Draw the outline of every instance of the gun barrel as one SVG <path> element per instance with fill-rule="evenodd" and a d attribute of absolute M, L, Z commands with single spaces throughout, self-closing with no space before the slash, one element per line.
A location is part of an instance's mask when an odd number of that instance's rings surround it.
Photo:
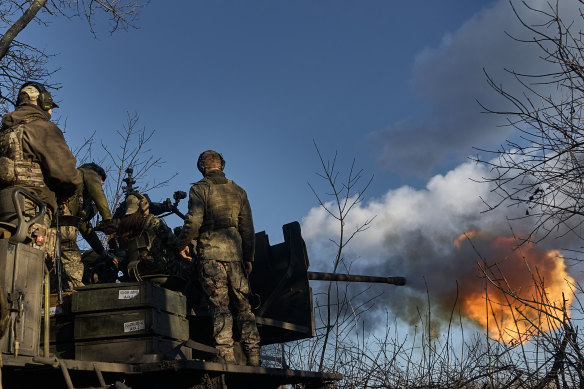
<path fill-rule="evenodd" d="M 379 283 L 384 283 L 397 285 L 402 286 L 406 284 L 406 279 L 403 277 L 382 277 L 374 276 L 352 275 L 331 273 L 315 272 L 308 272 L 308 280 L 331 281 L 343 281 L 356 282 Z"/>

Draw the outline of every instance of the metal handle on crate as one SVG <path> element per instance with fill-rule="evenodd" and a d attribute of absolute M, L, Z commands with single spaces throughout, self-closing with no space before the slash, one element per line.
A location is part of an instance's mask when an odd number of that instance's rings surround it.
<path fill-rule="evenodd" d="M 47 205 L 32 194 L 22 188 L 15 188 L 12 193 L 12 200 L 17 213 L 18 221 L 16 232 L 9 240 L 13 243 L 20 243 L 24 242 L 27 236 L 29 227 L 42 218 L 46 212 Z M 18 196 L 21 196 L 27 198 L 36 204 L 39 208 L 39 212 L 32 218 L 28 221 L 25 220 L 25 216 Z"/>

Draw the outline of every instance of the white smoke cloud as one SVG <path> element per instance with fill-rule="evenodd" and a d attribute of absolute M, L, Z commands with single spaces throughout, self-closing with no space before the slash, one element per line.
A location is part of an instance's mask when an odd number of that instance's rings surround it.
<path fill-rule="evenodd" d="M 345 227 L 349 233 L 358 226 L 375 217 L 369 228 L 357 234 L 347 247 L 344 255 L 351 273 L 384 276 L 405 276 L 409 283 L 404 287 L 383 286 L 386 296 L 379 301 L 378 308 L 386 307 L 406 321 L 417 321 L 417 309 L 425 299 L 426 287 L 434 300 L 438 311 L 435 317 L 446 317 L 454 300 L 458 281 L 474 272 L 481 255 L 488 255 L 488 251 L 480 252 L 484 247 L 478 247 L 478 253 L 473 251 L 470 245 L 463 250 L 455 248 L 454 242 L 462 233 L 472 230 L 479 230 L 494 236 L 528 235 L 532 226 L 530 219 L 509 220 L 525 214 L 525 207 L 501 207 L 485 213 L 486 207 L 483 200 L 491 204 L 497 199 L 490 185 L 475 181 L 490 174 L 487 167 L 468 161 L 443 175 L 437 175 L 430 179 L 425 188 L 418 190 L 408 187 L 389 190 L 384 196 L 361 203 L 350 212 L 346 220 Z M 331 271 L 336 248 L 329 242 L 338 236 L 340 224 L 320 207 L 314 207 L 302 220 L 302 232 L 307 245 L 312 271 Z M 570 236 L 561 240 L 550 240 L 541 247 L 547 249 L 560 249 L 580 244 L 579 240 L 570 241 Z M 375 288 L 371 293 L 377 293 L 381 289 Z M 503 258 L 487 258 L 492 261 Z"/>
<path fill-rule="evenodd" d="M 484 72 L 486 71 L 511 94 L 520 96 L 521 87 L 504 69 L 513 70 L 526 74 L 541 74 L 547 72 L 551 66 L 540 58 L 544 54 L 536 44 L 517 42 L 508 35 L 532 40 L 535 35 L 520 24 L 507 0 L 500 0 L 472 17 L 456 31 L 443 37 L 440 47 L 426 49 L 417 56 L 413 72 L 414 89 L 420 100 L 420 106 L 425 108 L 415 119 L 402 118 L 387 129 L 371 134 L 369 140 L 376 151 L 380 165 L 388 170 L 397 169 L 403 174 L 418 174 L 426 177 L 436 170 L 437 165 L 459 160 L 471 153 L 472 147 L 489 148 L 496 147 L 510 135 L 511 128 L 499 126 L 504 123 L 504 117 L 492 114 L 485 114 L 477 101 L 492 109 L 502 108 L 505 101 L 488 86 Z M 560 8 L 567 23 L 580 16 L 577 10 L 579 3 L 575 0 L 560 1 Z M 514 1 L 519 13 L 530 23 L 539 23 L 543 17 L 540 13 L 530 12 L 519 2 Z M 546 0 L 529 1 L 529 6 L 549 10 Z"/>
<path fill-rule="evenodd" d="M 444 175 L 438 175 L 432 178 L 424 189 L 417 190 L 407 186 L 390 190 L 380 198 L 361 203 L 350 212 L 346 220 L 346 228 L 349 232 L 370 219 L 375 218 L 368 229 L 358 234 L 347 249 L 351 253 L 357 253 L 364 264 L 358 267 L 367 267 L 367 262 L 378 263 L 390 258 L 399 258 L 411 251 L 409 244 L 411 239 L 418 235 L 422 235 L 432 249 L 440 253 L 449 253 L 453 241 L 463 232 L 480 225 L 483 229 L 504 231 L 507 227 L 493 214 L 481 214 L 485 207 L 480 197 L 489 198 L 489 186 L 469 179 L 487 175 L 485 167 L 469 161 Z M 330 246 L 329 240 L 338 234 L 339 222 L 331 217 L 320 207 L 314 207 L 302 220 L 303 236 L 309 245 L 320 251 Z M 392 265 L 404 270 L 407 266 L 396 263 Z"/>

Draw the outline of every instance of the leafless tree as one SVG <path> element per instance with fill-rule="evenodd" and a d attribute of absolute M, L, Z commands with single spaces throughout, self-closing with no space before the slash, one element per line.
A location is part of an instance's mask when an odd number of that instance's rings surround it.
<path fill-rule="evenodd" d="M 112 201 L 112 209 L 115 209 L 123 199 L 123 180 L 127 168 L 133 168 L 133 177 L 140 183 L 139 192 L 146 193 L 151 190 L 166 186 L 179 173 L 175 172 L 159 180 L 151 178 L 152 170 L 164 165 L 165 161 L 150 148 L 150 142 L 155 134 L 155 130 L 149 130 L 144 127 L 138 127 L 139 115 L 135 113 L 128 113 L 126 121 L 121 130 L 116 131 L 119 137 L 119 143 L 116 152 L 109 151 L 117 148 L 102 143 L 102 148 L 111 166 L 108 165 L 108 170 L 112 172 L 114 176 L 108 189 L 108 196 Z"/>
<path fill-rule="evenodd" d="M 102 141 L 96 146 L 95 132 L 83 140 L 83 142 L 72 150 L 80 165 L 86 162 L 96 162 L 105 169 L 109 177 L 105 185 L 105 192 L 111 209 L 115 210 L 124 198 L 123 186 L 127 168 L 133 168 L 133 177 L 140 185 L 136 187 L 142 193 L 166 186 L 171 180 L 177 176 L 177 171 L 159 179 L 153 178 L 153 170 L 162 167 L 165 163 L 164 159 L 151 149 L 150 145 L 156 132 L 139 126 L 139 115 L 135 113 L 127 113 L 126 119 L 121 128 L 115 132 L 119 135 L 112 140 L 113 144 Z"/>
<path fill-rule="evenodd" d="M 484 107 L 485 111 L 506 117 L 508 126 L 514 127 L 513 138 L 496 150 L 480 150 L 486 153 L 486 157 L 476 157 L 477 161 L 489 165 L 493 175 L 482 179 L 494 185 L 493 192 L 498 195 L 498 201 L 488 203 L 488 210 L 503 206 L 518 206 L 524 208 L 524 218 L 533 219 L 533 229 L 527 239 L 543 239 L 555 230 L 560 234 L 574 233 L 579 235 L 578 229 L 584 221 L 584 165 L 584 118 L 583 114 L 584 82 L 584 44 L 582 32 L 583 11 L 562 18 L 562 1 L 549 1 L 540 9 L 533 8 L 529 2 L 522 2 L 517 6 L 511 3 L 514 12 L 530 38 L 511 37 L 525 45 L 535 45 L 541 55 L 533 61 L 542 61 L 549 70 L 542 74 L 526 74 L 513 70 L 507 70 L 520 88 L 520 92 L 514 94 L 487 74 L 487 79 L 491 87 L 503 97 L 509 108 L 505 110 L 496 110 Z M 528 23 L 533 19 L 539 20 L 538 24 Z"/>
<path fill-rule="evenodd" d="M 527 74 L 514 70 L 508 70 L 519 88 L 519 92 L 512 92 L 508 85 L 501 85 L 486 72 L 488 83 L 507 103 L 507 109 L 492 109 L 484 106 L 485 112 L 504 116 L 514 131 L 512 137 L 497 150 L 480 150 L 488 157 L 476 157 L 477 161 L 490 166 L 492 175 L 481 179 L 492 185 L 499 201 L 488 202 L 488 210 L 504 206 L 521 207 L 525 212 L 521 218 L 532 221 L 530 233 L 518 241 L 518 246 L 527 241 L 539 241 L 548 237 L 571 235 L 582 239 L 581 228 L 584 222 L 584 165 L 584 117 L 583 113 L 584 83 L 584 43 L 582 29 L 584 18 L 584 2 L 580 0 L 565 2 L 551 0 L 537 9 L 528 2 L 510 2 L 519 23 L 524 27 L 522 36 L 511 36 L 519 43 L 534 46 L 539 54 L 533 61 L 541 61 L 547 71 L 537 74 Z M 563 301 L 550 301 L 545 278 L 535 269 L 526 268 L 532 279 L 534 291 L 530 297 L 518 294 L 509 283 L 507 275 L 497 267 L 483 263 L 481 269 L 487 283 L 495 288 L 511 310 L 515 323 L 523 323 L 515 329 L 500 329 L 516 335 L 517 358 L 513 365 L 514 383 L 533 388 L 562 387 L 584 387 L 582 340 L 577 324 L 583 313 L 579 298 L 582 292 L 580 285 L 570 285 L 574 296 L 564 296 Z M 491 310 L 487 315 L 496 316 Z M 526 346 L 525 339 L 532 339 Z M 533 312 L 538 312 L 534 320 Z"/>
<path fill-rule="evenodd" d="M 48 69 L 48 62 L 51 56 L 45 50 L 17 40 L 18 36 L 32 21 L 46 26 L 59 18 L 69 19 L 79 17 L 86 19 L 91 34 L 96 35 L 97 25 L 107 23 L 110 34 L 119 29 L 126 29 L 135 25 L 140 9 L 150 0 L 33 0 L 29 1 L 9 0 L 3 0 L 0 4 L 0 30 L 2 34 L 0 38 L 0 113 L 9 110 L 9 102 L 14 102 L 17 89 L 24 81 L 31 80 L 44 82 L 49 88 L 58 88 L 59 84 L 48 80 L 57 69 Z"/>
<path fill-rule="evenodd" d="M 490 305 L 491 299 L 487 296 L 487 315 L 495 317 L 500 307 L 494 308 L 495 304 L 504 307 L 512 313 L 515 328 L 499 328 L 499 330 L 514 334 L 517 341 L 512 345 L 518 347 L 515 354 L 518 358 L 513 364 L 513 371 L 518 381 L 531 388 L 568 387 L 584 387 L 584 366 L 583 339 L 577 324 L 584 312 L 579 297 L 582 293 L 581 287 L 577 284 L 570 283 L 570 296 L 563 294 L 560 301 L 553 300 L 548 291 L 545 278 L 539 273 L 539 269 L 526 266 L 525 271 L 531 275 L 534 292 L 529 296 L 519 293 L 497 265 L 486 266 L 482 262 L 480 268 L 486 282 L 505 298 Z"/>
<path fill-rule="evenodd" d="M 351 210 L 361 202 L 365 192 L 371 183 L 373 176 L 361 187 L 359 187 L 364 171 L 355 169 L 355 160 L 353 160 L 346 177 L 343 181 L 339 181 L 339 172 L 336 165 L 337 161 L 337 153 L 331 160 L 325 161 L 315 141 L 314 144 L 321 164 L 322 172 L 317 174 L 328 186 L 330 191 L 325 194 L 329 198 L 325 200 L 309 182 L 309 185 L 320 205 L 331 217 L 339 223 L 339 235 L 335 240 L 331 240 L 336 247 L 336 255 L 332 262 L 332 272 L 337 273 L 340 265 L 344 264 L 343 250 L 357 234 L 367 229 L 373 219 L 368 220 L 348 231 L 346 224 L 346 219 Z M 324 306 L 326 313 L 322 319 L 324 331 L 318 367 L 319 372 L 325 368 L 325 359 L 331 331 L 338 329 L 344 325 L 343 308 L 349 308 L 349 302 L 346 291 L 342 292 L 336 283 L 329 282 Z M 336 288 L 334 295 L 338 300 L 333 303 L 333 287 Z M 335 318 L 332 309 L 333 304 L 337 307 Z M 333 357 L 333 365 L 328 367 L 335 368 L 337 360 Z M 332 352 L 336 354 L 337 348 Z"/>

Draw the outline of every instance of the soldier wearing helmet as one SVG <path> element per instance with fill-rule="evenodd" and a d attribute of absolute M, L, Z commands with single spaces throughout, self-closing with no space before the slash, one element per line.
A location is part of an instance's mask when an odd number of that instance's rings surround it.
<path fill-rule="evenodd" d="M 76 161 L 68 146 L 60 129 L 50 121 L 52 110 L 58 106 L 53 100 L 51 95 L 42 84 L 35 82 L 26 82 L 19 90 L 15 111 L 6 114 L 2 119 L 2 125 L 0 129 L 0 221 L 10 224 L 15 222 L 16 216 L 11 200 L 11 194 L 14 188 L 23 188 L 48 205 L 44 218 L 30 227 L 27 241 L 34 247 L 44 250 L 50 258 L 55 256 L 56 229 L 50 227 L 52 218 L 60 204 L 64 204 L 76 191 L 82 181 L 81 175 L 76 168 Z M 35 204 L 27 198 L 24 202 L 25 214 L 31 218 L 35 213 Z M 11 231 L 4 230 L 5 235 Z"/>
<path fill-rule="evenodd" d="M 250 290 L 247 276 L 251 272 L 255 248 L 255 236 L 250 205 L 245 191 L 231 180 L 227 179 L 223 171 L 225 162 L 220 154 L 212 150 L 207 150 L 199 156 L 197 166 L 204 178 L 192 186 L 190 190 L 188 211 L 184 225 L 178 238 L 180 254 L 183 258 L 191 260 L 196 253 L 196 266 L 200 283 L 208 299 L 215 343 L 221 357 L 228 363 L 235 363 L 233 333 L 234 316 L 238 327 L 241 331 L 240 340 L 250 365 L 259 366 L 259 335 L 249 301 Z"/>
<path fill-rule="evenodd" d="M 78 169 L 82 176 L 82 185 L 63 208 L 63 215 L 76 216 L 75 225 L 64 226 L 62 222 L 61 254 L 64 274 L 62 274 L 66 289 L 72 290 L 74 287 L 83 286 L 84 266 L 82 262 L 81 253 L 77 244 L 77 231 L 79 230 L 84 239 L 88 242 L 95 253 L 109 265 L 117 265 L 117 259 L 105 249 L 91 223 L 94 216 L 99 213 L 102 219 L 105 234 L 111 234 L 116 230 L 105 194 L 102 187 L 107 176 L 105 169 L 93 162 L 82 164 Z"/>
<path fill-rule="evenodd" d="M 177 240 L 173 232 L 166 224 L 163 219 L 157 217 L 150 212 L 150 202 L 147 196 L 136 192 L 128 194 L 122 206 L 114 216 L 117 220 L 118 228 L 116 235 L 118 247 L 125 253 L 128 275 L 130 279 L 141 280 L 163 275 L 176 277 L 178 279 L 183 277 L 181 263 L 177 260 L 176 249 Z"/>

